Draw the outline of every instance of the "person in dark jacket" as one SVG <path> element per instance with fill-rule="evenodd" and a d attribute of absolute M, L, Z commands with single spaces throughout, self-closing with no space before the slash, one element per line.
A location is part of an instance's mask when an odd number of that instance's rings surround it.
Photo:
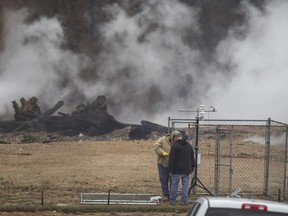
<path fill-rule="evenodd" d="M 172 143 L 169 156 L 168 166 L 169 172 L 172 176 L 171 191 L 170 199 L 169 200 L 171 204 L 175 204 L 177 195 L 178 187 L 180 179 L 182 184 L 181 203 L 183 205 L 188 205 L 189 181 L 189 175 L 193 172 L 195 165 L 194 156 L 194 152 L 192 146 L 186 139 L 182 139 L 182 134 L 178 131 L 173 131 L 171 135 Z"/>

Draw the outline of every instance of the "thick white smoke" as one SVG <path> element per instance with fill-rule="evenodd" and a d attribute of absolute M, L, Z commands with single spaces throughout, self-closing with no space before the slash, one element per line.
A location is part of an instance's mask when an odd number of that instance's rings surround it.
<path fill-rule="evenodd" d="M 65 99 L 71 93 L 74 88 L 78 88 L 82 82 L 76 77 L 84 63 L 83 58 L 61 48 L 64 41 L 64 37 L 62 28 L 58 20 L 54 18 L 50 19 L 44 17 L 32 23 L 26 23 L 25 20 L 28 16 L 28 12 L 25 8 L 16 12 L 6 11 L 5 16 L 5 23 L 4 30 L 5 34 L 4 49 L 1 54 L 0 69 L 0 116 L 6 116 L 8 120 L 13 118 L 13 113 L 11 101 L 15 100 L 19 102 L 19 98 L 23 97 L 27 100 L 33 96 L 41 97 L 40 104 L 44 110 L 53 106 L 59 100 Z M 65 80 L 70 80 L 66 84 Z"/>
<path fill-rule="evenodd" d="M 243 24 L 243 29 L 236 28 L 231 30 L 229 37 L 220 42 L 217 51 L 215 61 L 206 63 L 197 50 L 187 45 L 183 39 L 187 33 L 187 29 L 193 29 L 193 34 L 199 33 L 197 23 L 197 10 L 175 1 L 147 1 L 147 7 L 134 17 L 127 16 L 117 5 L 110 9 L 115 18 L 103 28 L 103 35 L 108 49 L 103 62 L 103 75 L 114 82 L 109 82 L 111 89 L 111 95 L 116 95 L 120 106 L 124 107 L 128 112 L 121 110 L 120 115 L 123 119 L 147 119 L 165 123 L 168 116 L 193 118 L 196 113 L 181 113 L 176 110 L 180 108 L 189 108 L 194 109 L 203 104 L 212 105 L 217 109 L 217 113 L 210 114 L 210 118 L 255 119 L 266 119 L 271 116 L 274 120 L 288 122 L 288 117 L 285 117 L 285 111 L 288 107 L 288 103 L 283 96 L 287 90 L 286 79 L 288 75 L 286 71 L 287 65 L 286 59 L 287 53 L 287 29 L 288 21 L 286 12 L 288 5 L 287 1 L 273 1 L 267 5 L 263 12 L 250 5 L 244 3 L 241 9 L 245 13 L 247 22 Z M 153 85 L 157 87 L 152 89 L 156 100 L 143 100 L 143 96 L 152 97 L 146 90 Z M 229 69 L 221 72 L 219 65 L 228 65 Z M 125 71 L 127 80 L 117 79 Z M 145 107 L 146 111 L 151 109 L 151 113 L 141 112 L 141 107 Z M 150 115 L 154 113 L 153 107 L 157 110 L 156 115 Z M 118 87 L 122 81 L 123 89 Z M 139 103 L 138 96 L 143 104 Z M 143 41 L 138 41 L 141 36 Z M 103 81 L 102 85 L 108 84 Z"/>
<path fill-rule="evenodd" d="M 103 26 L 101 30 L 106 49 L 102 52 L 100 70 L 99 70 L 101 78 L 97 86 L 108 89 L 108 95 L 111 95 L 112 99 L 120 108 L 115 111 L 121 120 L 128 122 L 145 119 L 158 122 L 167 123 L 168 116 L 172 113 L 177 113 L 179 108 L 196 105 L 197 99 L 195 94 L 205 88 L 207 84 L 202 85 L 203 74 L 197 65 L 201 60 L 198 50 L 191 49 L 185 39 L 188 35 L 188 31 L 194 34 L 199 34 L 197 22 L 197 12 L 176 0 L 167 1 L 162 0 L 158 1 L 146 1 L 140 12 L 133 16 L 129 16 L 117 4 L 107 8 L 113 17 L 112 21 Z"/>
<path fill-rule="evenodd" d="M 218 48 L 218 57 L 219 61 L 229 63 L 233 66 L 231 79 L 226 79 L 225 75 L 216 79 L 213 88 L 210 89 L 211 102 L 218 110 L 217 116 L 222 118 L 245 119 L 266 119 L 269 117 L 276 120 L 288 123 L 288 117 L 286 113 L 288 109 L 288 102 L 285 97 L 288 91 L 288 74 L 287 70 L 288 66 L 288 13 L 288 1 L 272 1 L 266 6 L 265 13 L 260 12 L 251 6 L 243 5 L 243 9 L 247 12 L 249 30 L 245 38 L 239 39 L 236 31 L 231 31 L 230 37 L 224 40 Z"/>
<path fill-rule="evenodd" d="M 98 56 L 92 58 L 97 80 L 90 80 L 88 84 L 79 78 L 80 72 L 90 64 L 88 58 L 62 48 L 65 43 L 63 30 L 59 21 L 55 18 L 50 19 L 43 17 L 31 23 L 24 22 L 28 14 L 26 10 L 6 13 L 5 28 L 5 46 L 1 54 L 0 67 L 0 117 L 5 115 L 9 119 L 13 118 L 13 113 L 11 100 L 18 100 L 22 97 L 27 99 L 33 96 L 37 96 L 41 106 L 46 108 L 55 104 L 58 100 L 63 99 L 66 107 L 61 110 L 65 109 L 69 112 L 75 108 L 70 106 L 70 101 L 75 106 L 83 102 L 90 102 L 97 96 L 101 94 L 106 95 L 109 101 L 108 110 L 115 118 L 123 122 L 139 123 L 143 119 L 166 125 L 168 117 L 179 118 L 194 118 L 195 113 L 182 113 L 177 110 L 183 108 L 196 108 L 203 104 L 212 105 L 217 109 L 216 113 L 210 114 L 210 118 L 235 119 L 266 119 L 271 116 L 275 120 L 288 122 L 285 112 L 288 108 L 288 104 L 284 98 L 288 88 L 286 82 L 288 74 L 286 68 L 288 25 L 288 1 L 274 1 L 266 6 L 264 13 L 246 4 L 242 8 L 246 13 L 248 22 L 244 25 L 249 29 L 239 38 L 239 29 L 231 29 L 229 37 L 220 42 L 217 51 L 215 61 L 207 63 L 202 55 L 201 50 L 197 50 L 189 41 L 192 35 L 200 36 L 201 32 L 198 23 L 198 9 L 190 7 L 177 0 L 146 0 L 137 14 L 128 14 L 117 3 L 105 9 L 111 14 L 111 20 L 100 27 L 101 41 L 103 49 Z M 224 72 L 219 65 L 228 65 Z"/>

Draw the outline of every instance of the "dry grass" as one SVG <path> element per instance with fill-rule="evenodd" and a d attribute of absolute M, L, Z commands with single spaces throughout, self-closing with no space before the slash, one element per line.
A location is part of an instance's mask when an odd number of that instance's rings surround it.
<path fill-rule="evenodd" d="M 4 144 L 0 145 L 0 158 L 1 162 L 0 167 L 1 172 L 0 177 L 1 188 L 0 199 L 1 208 L 7 211 L 27 208 L 32 211 L 36 208 L 41 209 L 41 191 L 43 188 L 44 194 L 44 208 L 48 208 L 57 206 L 57 204 L 65 204 L 70 210 L 74 208 L 79 212 L 79 209 L 96 212 L 97 210 L 80 204 L 80 193 L 86 192 L 97 193 L 110 191 L 122 193 L 145 193 L 160 194 L 160 190 L 156 165 L 156 158 L 153 149 L 154 141 L 149 141 L 89 141 L 61 142 L 46 144 L 41 143 L 21 144 Z M 154 211 L 164 211 L 159 207 L 155 207 Z M 114 207 L 114 210 L 110 208 L 110 211 L 117 211 L 118 207 Z M 129 210 L 127 211 L 135 211 L 135 207 Z M 152 208 L 144 210 L 149 212 Z M 168 206 L 167 211 L 172 211 Z M 113 213 L 113 215 L 121 215 L 119 214 Z"/>
<path fill-rule="evenodd" d="M 93 193 L 108 192 L 108 191 L 120 193 L 149 193 L 157 195 L 161 195 L 156 162 L 156 156 L 153 149 L 155 140 L 137 141 L 120 140 L 104 141 L 93 141 L 89 140 L 83 141 L 72 140 L 66 141 L 48 143 L 4 144 L 0 144 L 0 186 L 1 190 L 0 195 L 0 203 L 1 207 L 14 206 L 36 206 L 41 209 L 41 191 L 44 191 L 44 207 L 55 206 L 58 204 L 64 204 L 71 208 L 75 208 L 82 207 L 79 193 L 89 192 Z M 243 138 L 236 138 L 233 142 L 233 178 L 238 180 L 233 182 L 233 189 L 240 187 L 252 192 L 256 189 L 258 191 L 263 189 L 264 146 L 262 144 L 243 142 Z M 199 176 L 201 180 L 213 194 L 214 180 L 215 154 L 215 138 L 200 139 L 201 162 L 199 169 Z M 198 193 L 206 192 L 201 189 L 197 189 Z M 197 195 L 191 195 L 191 200 L 195 199 Z M 222 184 L 228 184 L 222 179 Z M 273 161 L 276 165 L 277 161 Z M 275 154 L 278 154 L 276 149 Z M 225 153 L 223 159 L 225 159 Z"/>

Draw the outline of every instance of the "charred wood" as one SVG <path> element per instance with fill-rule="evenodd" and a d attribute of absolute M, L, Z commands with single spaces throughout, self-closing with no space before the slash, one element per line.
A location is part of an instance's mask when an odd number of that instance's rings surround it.
<path fill-rule="evenodd" d="M 12 131 L 13 132 L 15 132 L 22 129 L 28 129 L 33 131 L 40 130 L 44 130 L 43 125 L 44 121 L 46 120 L 61 107 L 63 106 L 64 102 L 62 101 L 58 101 L 52 108 L 42 113 L 38 116 L 34 118 L 30 121 L 27 121 L 23 123 Z"/>
<path fill-rule="evenodd" d="M 21 108 L 15 100 L 11 102 L 15 112 L 14 119 L 17 121 L 26 121 L 31 120 L 36 117 L 41 113 L 40 108 L 37 103 L 38 103 L 38 98 L 34 97 L 31 97 L 27 102 L 26 99 L 22 98 L 20 100 L 21 104 Z"/>
<path fill-rule="evenodd" d="M 58 115 L 52 115 L 64 105 L 64 101 L 59 101 L 51 108 L 46 111 L 41 113 L 38 105 L 37 104 L 38 98 L 33 97 L 26 101 L 24 98 L 20 98 L 21 106 L 18 105 L 16 101 L 11 101 L 15 112 L 15 121 L 0 121 L 0 133 L 6 133 L 19 131 L 28 132 L 39 132 L 41 131 L 51 133 L 55 133 L 66 136 L 77 136 L 81 134 L 88 136 L 95 136 L 107 134 L 119 129 L 130 128 L 128 136 L 131 139 L 148 139 L 153 131 L 161 133 L 167 133 L 168 129 L 167 127 L 143 120 L 140 125 L 136 124 L 128 124 L 117 121 L 114 117 L 107 112 L 107 101 L 105 96 L 100 95 L 91 103 L 77 105 L 73 113 L 69 114 L 58 112 Z M 24 140 L 31 143 L 34 140 L 30 136 L 26 136 Z"/>
<path fill-rule="evenodd" d="M 168 133 L 168 127 L 167 127 L 157 124 L 147 121 L 143 120 L 142 122 L 141 120 L 141 125 L 138 125 L 132 128 L 129 133 L 129 138 L 132 139 L 137 139 L 135 140 L 143 139 L 145 140 L 150 138 L 152 132 L 155 131 L 161 133 Z"/>

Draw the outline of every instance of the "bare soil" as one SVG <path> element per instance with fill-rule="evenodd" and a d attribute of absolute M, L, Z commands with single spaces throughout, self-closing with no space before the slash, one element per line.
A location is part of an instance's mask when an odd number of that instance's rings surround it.
<path fill-rule="evenodd" d="M 111 191 L 111 193 L 131 193 L 161 195 L 156 163 L 156 156 L 153 149 L 155 140 L 137 141 L 114 139 L 107 141 L 88 140 L 79 138 L 75 139 L 45 143 L 23 143 L 16 140 L 9 144 L 0 144 L 0 185 L 0 206 L 41 206 L 44 202 L 44 206 L 59 205 L 71 207 L 80 206 L 80 193 L 101 193 Z M 121 213 L 97 213 L 97 215 L 168 215 L 182 214 L 181 213 L 151 213 L 147 212 Z M 11 213 L 5 212 L 0 212 L 0 216 L 5 215 L 57 215 L 62 214 L 55 212 L 28 213 L 22 212 Z M 43 190 L 43 196 L 40 195 Z"/>
<path fill-rule="evenodd" d="M 65 141 L 61 142 L 45 144 L 41 143 L 0 145 L 0 152 L 1 162 L 0 166 L 1 172 L 1 182 L 7 186 L 29 190 L 35 188 L 45 187 L 50 189 L 63 188 L 67 188 L 67 190 L 79 190 L 76 192 L 106 192 L 110 190 L 114 192 L 139 193 L 159 193 L 158 177 L 156 167 L 156 160 L 152 141 L 80 141 L 76 142 Z M 78 193 L 75 199 L 67 198 L 67 203 L 72 202 L 76 204 L 79 200 Z"/>
<path fill-rule="evenodd" d="M 41 206 L 55 206 L 80 207 L 84 205 L 80 203 L 80 193 L 107 193 L 109 190 L 112 193 L 129 193 L 161 195 L 161 191 L 158 176 L 154 144 L 159 135 L 154 135 L 148 140 L 128 140 L 123 134 L 127 133 L 122 130 L 109 135 L 109 137 L 99 137 L 96 139 L 88 139 L 81 136 L 71 139 L 55 140 L 51 142 L 43 142 L 23 143 L 19 137 L 12 136 L 0 145 L 0 206 Z M 213 154 L 214 146 L 213 138 L 201 144 L 201 160 L 206 162 L 201 164 L 201 170 L 205 170 L 205 172 L 199 172 L 202 182 L 213 188 L 214 156 Z M 238 169 L 248 170 L 244 165 L 252 163 L 256 166 L 263 168 L 263 164 L 256 159 L 258 155 L 254 155 L 262 148 L 255 147 L 255 151 L 250 149 L 245 150 L 241 145 L 236 143 L 237 152 L 239 152 L 237 165 Z M 171 206 L 167 203 L 161 202 L 160 206 L 167 206 L 167 212 L 163 213 L 159 212 L 126 212 L 96 213 L 96 215 L 110 216 L 111 215 L 158 215 L 160 216 L 185 215 L 190 206 L 184 207 L 176 206 L 175 211 L 171 210 Z M 0 216 L 29 215 L 33 216 L 40 215 L 60 215 L 63 213 L 55 212 L 16 212 L 12 213 L 4 212 L 0 212 Z M 191 202 L 198 197 L 192 194 L 190 198 Z M 261 177 L 262 173 L 258 174 L 254 173 L 255 179 Z M 263 151 L 261 150 L 258 157 L 260 157 Z M 262 188 L 262 181 L 258 184 Z M 247 176 L 252 176 L 248 172 Z"/>

